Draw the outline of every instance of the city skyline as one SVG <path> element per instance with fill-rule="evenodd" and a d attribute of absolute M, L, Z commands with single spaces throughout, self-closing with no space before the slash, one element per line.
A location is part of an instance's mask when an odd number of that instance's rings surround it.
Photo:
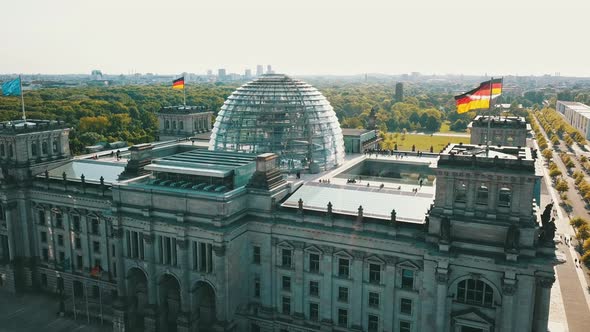
<path fill-rule="evenodd" d="M 72 74 L 87 73 L 97 68 L 108 74 L 125 74 L 130 72 L 171 74 L 185 72 L 204 73 L 209 69 L 226 68 L 228 73 L 243 73 L 247 67 L 255 71 L 256 65 L 272 64 L 280 72 L 296 75 L 350 75 L 367 73 L 400 74 L 414 71 L 426 74 L 503 75 L 539 75 L 559 73 L 563 76 L 590 77 L 585 49 L 575 32 L 584 30 L 584 14 L 590 8 L 590 4 L 580 0 L 571 0 L 555 4 L 540 4 L 525 0 L 515 4 L 504 0 L 496 1 L 493 6 L 461 0 L 450 4 L 439 4 L 428 0 L 399 4 L 377 1 L 367 4 L 326 1 L 319 4 L 307 0 L 292 4 L 281 4 L 265 0 L 254 1 L 246 4 L 226 1 L 205 4 L 179 1 L 172 6 L 166 6 L 150 1 L 117 3 L 109 0 L 96 5 L 61 0 L 47 4 L 28 1 L 6 3 L 1 17 L 6 26 L 18 27 L 17 33 L 5 34 L 0 73 L 21 73 Z"/>

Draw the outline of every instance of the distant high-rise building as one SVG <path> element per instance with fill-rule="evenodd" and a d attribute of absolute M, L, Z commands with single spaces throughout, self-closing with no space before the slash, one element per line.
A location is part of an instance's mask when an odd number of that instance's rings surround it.
<path fill-rule="evenodd" d="M 245 69 L 245 78 L 250 78 L 252 76 L 252 72 L 251 69 Z"/>
<path fill-rule="evenodd" d="M 256 75 L 259 76 L 263 75 L 263 66 L 261 65 L 257 65 L 256 70 Z"/>
<path fill-rule="evenodd" d="M 212 76 L 213 74 L 212 70 L 210 69 L 208 70 L 207 71 L 207 76 Z"/>
<path fill-rule="evenodd" d="M 395 101 L 398 102 L 402 102 L 403 100 L 403 83 L 399 82 L 395 84 Z"/>
<path fill-rule="evenodd" d="M 271 74 L 273 73 L 271 65 L 267 65 L 267 72 L 265 73 L 270 74 Z"/>
<path fill-rule="evenodd" d="M 218 69 L 218 79 L 221 80 L 225 79 L 226 77 L 226 70 L 222 68 L 223 69 Z"/>

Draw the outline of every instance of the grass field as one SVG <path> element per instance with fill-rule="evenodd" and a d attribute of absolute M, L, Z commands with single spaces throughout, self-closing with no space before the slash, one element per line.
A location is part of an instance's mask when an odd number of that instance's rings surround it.
<path fill-rule="evenodd" d="M 422 151 L 429 152 L 431 145 L 433 148 L 433 152 L 439 152 L 449 143 L 462 143 L 466 144 L 470 143 L 470 137 L 450 136 L 431 136 L 427 134 L 426 135 L 414 134 L 389 133 L 385 136 L 383 149 L 393 149 L 396 143 L 398 150 L 402 150 L 411 151 L 414 144 L 417 151 Z"/>
<path fill-rule="evenodd" d="M 444 133 L 455 133 L 466 134 L 467 132 L 468 131 L 459 132 L 450 130 L 450 123 L 449 121 L 446 121 L 442 122 L 439 132 Z"/>

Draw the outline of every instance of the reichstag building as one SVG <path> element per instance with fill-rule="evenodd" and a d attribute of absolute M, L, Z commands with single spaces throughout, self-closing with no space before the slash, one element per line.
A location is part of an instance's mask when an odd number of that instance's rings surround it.
<path fill-rule="evenodd" d="M 497 332 L 546 331 L 556 259 L 552 233 L 540 226 L 539 207 L 541 170 L 535 150 L 527 147 L 451 144 L 438 154 L 403 152 L 345 154 L 342 131 L 330 103 L 314 87 L 286 75 L 266 75 L 241 87 L 226 100 L 209 134 L 211 114 L 198 107 L 162 110 L 164 136 L 172 139 L 73 158 L 69 149 L 69 127 L 57 121 L 21 120 L 0 123 L 0 291 L 16 292 L 34 290 L 54 294 L 56 309 L 71 317 L 112 325 L 114 331 L 240 331 Z"/>

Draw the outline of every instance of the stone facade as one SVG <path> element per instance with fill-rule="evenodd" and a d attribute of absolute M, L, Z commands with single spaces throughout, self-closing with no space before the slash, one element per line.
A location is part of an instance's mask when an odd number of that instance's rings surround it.
<path fill-rule="evenodd" d="M 212 112 L 208 111 L 204 107 L 188 106 L 179 106 L 175 107 L 166 107 L 161 109 L 158 113 L 158 121 L 159 125 L 158 132 L 158 139 L 161 141 L 175 140 L 175 139 L 191 137 L 197 134 L 211 131 Z"/>
<path fill-rule="evenodd" d="M 475 146 L 452 145 L 442 152 L 437 167 L 436 200 L 423 223 L 399 222 L 394 215 L 388 220 L 334 213 L 328 205 L 325 211 L 285 208 L 278 204 L 297 188 L 292 183 L 276 178 L 274 155 L 259 156 L 249 184 L 224 192 L 180 190 L 175 184 L 151 185 L 149 174 L 110 183 L 88 183 L 50 178 L 34 173 L 25 182 L 3 180 L 0 195 L 2 206 L 0 273 L 9 289 L 40 289 L 61 295 L 65 310 L 113 322 L 114 331 L 461 331 L 464 326 L 473 331 L 546 331 L 550 290 L 553 281 L 554 247 L 552 241 L 540 241 L 532 185 L 539 175 L 531 151 L 525 148 L 467 155 Z M 510 159 L 493 158 L 494 153 L 516 156 Z M 485 199 L 480 186 L 486 186 Z"/>
<path fill-rule="evenodd" d="M 530 128 L 523 117 L 501 117 L 493 116 L 489 124 L 490 145 L 513 146 L 526 146 L 526 140 L 527 134 Z M 489 116 L 485 116 L 477 115 L 469 125 L 471 138 L 470 143 L 478 145 L 480 144 L 485 145 L 487 140 L 488 132 L 488 122 Z"/>

